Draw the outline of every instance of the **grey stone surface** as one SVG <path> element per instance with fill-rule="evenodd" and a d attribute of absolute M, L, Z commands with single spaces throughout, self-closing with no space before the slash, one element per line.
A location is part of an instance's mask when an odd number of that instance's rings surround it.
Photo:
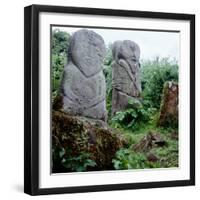
<path fill-rule="evenodd" d="M 82 29 L 82 30 L 75 32 L 71 40 L 69 48 L 69 61 L 70 59 L 86 77 L 89 77 L 96 74 L 98 72 L 102 70 L 102 62 L 104 57 L 106 53 L 106 50 L 103 38 L 99 35 L 94 32 L 95 31 L 90 31 L 86 29 Z"/>
<path fill-rule="evenodd" d="M 135 98 L 133 99 L 140 97 L 141 90 L 140 71 L 140 65 L 139 61 L 140 55 L 140 49 L 138 45 L 134 42 L 129 40 L 126 40 L 122 41 L 116 41 L 113 45 L 113 50 L 112 48 L 114 62 L 113 62 L 112 66 L 113 70 L 112 79 L 113 88 L 112 103 L 112 114 L 114 114 L 118 111 L 125 109 L 127 107 L 129 98 Z"/>
<path fill-rule="evenodd" d="M 81 29 L 73 34 L 70 44 L 68 56 L 68 63 L 65 67 L 61 84 L 61 93 L 63 97 L 63 110 L 69 114 L 82 116 L 89 117 L 95 119 L 106 120 L 107 113 L 105 100 L 106 90 L 105 80 L 102 69 L 102 64 L 103 60 L 106 50 L 104 42 L 102 38 L 97 34 L 95 32 L 84 29 Z"/>

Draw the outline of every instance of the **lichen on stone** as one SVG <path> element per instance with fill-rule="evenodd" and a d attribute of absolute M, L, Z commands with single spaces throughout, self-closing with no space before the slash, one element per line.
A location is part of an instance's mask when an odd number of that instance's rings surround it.
<path fill-rule="evenodd" d="M 52 142 L 53 148 L 65 149 L 63 151 L 70 153 L 66 156 L 77 157 L 84 153 L 90 156 L 88 158 L 92 160 L 96 163 L 95 167 L 91 167 L 86 170 L 105 170 L 112 169 L 112 160 L 114 157 L 116 152 L 124 145 L 125 141 L 122 136 L 120 136 L 110 129 L 100 128 L 91 123 L 80 120 L 78 116 L 73 116 L 69 115 L 64 112 L 60 111 L 52 111 L 52 138 L 53 138 Z M 54 172 L 58 171 L 54 164 Z"/>

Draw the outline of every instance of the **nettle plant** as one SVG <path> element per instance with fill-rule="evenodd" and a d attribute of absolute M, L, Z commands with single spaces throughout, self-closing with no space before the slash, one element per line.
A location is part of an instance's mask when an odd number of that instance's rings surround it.
<path fill-rule="evenodd" d="M 153 110 L 151 109 L 146 109 L 143 104 L 139 100 L 129 99 L 128 104 L 128 108 L 124 110 L 116 112 L 115 116 L 112 119 L 112 124 L 113 124 L 115 128 L 117 128 L 121 127 L 126 129 L 130 129 L 134 130 L 137 126 L 139 124 L 143 122 L 147 122 L 151 119 L 150 117 L 152 113 Z"/>

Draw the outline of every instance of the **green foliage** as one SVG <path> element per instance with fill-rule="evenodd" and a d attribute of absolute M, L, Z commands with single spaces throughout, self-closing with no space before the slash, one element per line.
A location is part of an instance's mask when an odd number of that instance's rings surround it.
<path fill-rule="evenodd" d="M 127 109 L 117 112 L 113 118 L 111 118 L 112 96 L 112 64 L 113 60 L 112 55 L 112 44 L 108 44 L 107 51 L 103 64 L 103 71 L 106 82 L 106 105 L 108 113 L 108 121 L 111 126 L 119 130 L 128 139 L 128 145 L 125 150 L 125 147 L 117 151 L 116 155 L 112 162 L 115 169 L 137 169 L 163 167 L 178 167 L 178 140 L 172 140 L 169 135 L 176 129 L 170 125 L 171 123 L 162 129 L 157 130 L 155 123 L 162 97 L 163 86 L 166 81 L 173 81 L 178 82 L 178 65 L 176 60 L 170 60 L 170 58 L 156 58 L 153 60 L 145 60 L 141 61 L 142 97 L 140 101 L 136 100 L 130 100 Z M 91 159 L 93 157 L 83 149 L 76 152 L 72 150 L 72 146 L 75 144 L 80 147 L 83 142 L 84 138 L 80 137 L 78 140 L 76 135 L 74 135 L 74 139 L 70 142 L 67 148 L 62 148 L 57 146 L 53 146 L 52 158 L 53 170 L 56 172 L 72 172 L 87 171 L 93 168 L 98 169 L 99 163 Z M 70 35 L 66 32 L 57 29 L 52 31 L 52 48 L 51 52 L 52 76 L 52 101 L 59 93 L 60 82 L 61 80 L 64 66 L 67 62 L 67 55 L 70 39 Z M 141 152 L 134 152 L 131 148 L 132 145 L 136 143 L 150 131 L 148 130 L 156 130 L 166 136 L 167 140 L 168 146 L 155 148 L 151 149 L 151 152 L 160 158 L 158 162 L 149 162 L 147 159 L 147 153 Z M 99 154 L 99 160 L 103 158 L 103 154 Z M 111 151 L 106 155 L 107 156 L 111 155 Z M 63 133 L 59 131 L 62 136 L 63 138 Z M 81 131 L 77 130 L 77 134 Z M 66 131 L 68 136 L 70 134 Z M 108 143 L 104 145 L 111 145 Z"/>
<path fill-rule="evenodd" d="M 153 108 L 145 109 L 143 105 L 140 101 L 131 99 L 128 101 L 129 105 L 127 109 L 122 111 L 118 111 L 112 119 L 112 122 L 115 128 L 121 127 L 125 129 L 129 129 L 134 130 L 138 128 L 142 123 L 146 123 L 147 122 L 151 119 L 152 112 L 154 112 Z"/>
<path fill-rule="evenodd" d="M 172 128 L 166 128 L 156 127 L 152 125 L 148 125 L 144 127 L 140 127 L 140 129 L 133 133 L 133 131 L 126 129 L 124 132 L 124 134 L 129 141 L 130 143 L 128 147 L 126 148 L 121 148 L 121 149 L 117 151 L 116 155 L 113 161 L 114 168 L 119 170 L 122 169 L 133 169 L 154 168 L 162 168 L 177 167 L 179 166 L 178 145 L 178 139 L 176 139 L 172 138 L 172 133 L 177 134 L 176 130 Z M 166 145 L 161 147 L 153 147 L 147 152 L 136 152 L 133 150 L 133 146 L 142 140 L 150 130 L 154 132 L 157 132 L 162 135 L 162 136 L 166 142 Z M 158 160 L 154 162 L 148 160 L 148 156 L 150 152 L 151 154 L 155 155 L 158 159 Z"/>
<path fill-rule="evenodd" d="M 62 76 L 64 66 L 66 63 L 66 56 L 62 55 L 53 54 L 52 57 L 52 69 L 53 67 L 52 74 L 52 91 L 54 95 L 53 94 L 54 98 L 57 94 L 60 86 L 60 83 Z"/>
<path fill-rule="evenodd" d="M 96 162 L 90 159 L 89 156 L 91 156 L 87 153 L 81 152 L 81 154 L 79 156 L 75 157 L 68 157 L 63 159 L 62 162 L 62 163 L 66 169 L 73 170 L 71 171 L 81 172 L 86 171 L 88 167 L 92 167 L 96 166 Z"/>
<path fill-rule="evenodd" d="M 128 149 L 121 149 L 116 153 L 116 157 L 113 161 L 114 168 L 118 170 L 123 169 L 141 169 L 145 168 L 145 162 L 146 158 L 144 154 L 140 153 L 136 153 Z"/>
<path fill-rule="evenodd" d="M 166 81 L 178 81 L 178 65 L 176 60 L 172 60 L 172 61 L 168 58 L 163 58 L 161 59 L 157 57 L 157 58 L 151 61 L 150 60 L 144 61 L 141 62 L 142 70 L 142 79 L 141 77 L 142 83 L 143 97 L 145 101 L 145 103 L 147 107 L 151 107 L 159 109 L 161 101 L 162 96 L 163 86 Z"/>
<path fill-rule="evenodd" d="M 167 143 L 168 145 L 169 146 L 156 148 L 152 151 L 161 158 L 160 162 L 161 166 L 165 168 L 174 167 L 178 167 L 178 140 L 173 140 L 169 137 L 167 137 Z"/>
<path fill-rule="evenodd" d="M 67 62 L 67 53 L 69 45 L 70 36 L 67 32 L 61 31 L 58 29 L 54 29 L 52 33 L 52 61 L 51 59 L 52 65 L 52 86 L 53 98 L 58 94 L 60 83 L 61 80 L 64 67 L 64 66 Z"/>
<path fill-rule="evenodd" d="M 89 153 L 85 152 L 80 152 L 80 154 L 76 156 L 74 156 L 72 152 L 63 148 L 59 148 L 55 147 L 53 150 L 53 168 L 58 170 L 54 170 L 56 171 L 63 171 L 62 170 L 66 172 L 66 171 L 71 172 L 79 172 L 88 171 L 86 170 L 90 167 L 94 167 L 96 166 L 96 162 L 94 160 L 90 159 L 91 155 Z M 59 170 L 58 169 L 59 167 Z"/>
<path fill-rule="evenodd" d="M 135 152 L 129 149 L 120 149 L 116 154 L 116 156 L 113 160 L 113 164 L 115 169 L 117 170 L 134 169 L 138 169 L 153 168 L 157 168 L 161 167 L 161 164 L 158 162 L 150 162 L 148 161 L 145 153 Z"/>
<path fill-rule="evenodd" d="M 105 65 L 110 66 L 111 65 L 113 60 L 112 55 L 112 43 L 109 43 L 106 50 L 106 55 L 103 62 L 104 64 Z"/>
<path fill-rule="evenodd" d="M 58 54 L 56 55 L 64 53 L 67 54 L 68 48 L 69 46 L 70 34 L 68 34 L 68 33 L 64 31 L 60 31 L 59 29 L 54 29 L 52 32 L 52 53 L 54 54 Z"/>
<path fill-rule="evenodd" d="M 105 77 L 106 83 L 106 105 L 108 113 L 108 120 L 110 120 L 111 116 L 112 99 L 112 60 L 113 62 L 112 53 L 112 44 L 109 44 L 107 48 L 107 51 L 106 56 L 104 60 L 103 72 Z"/>

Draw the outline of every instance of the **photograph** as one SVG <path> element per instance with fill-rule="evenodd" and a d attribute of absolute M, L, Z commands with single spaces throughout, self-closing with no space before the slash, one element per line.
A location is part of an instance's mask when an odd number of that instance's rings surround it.
<path fill-rule="evenodd" d="M 179 75 L 180 53 L 180 31 L 174 30 L 159 30 L 110 27 L 73 26 L 60 24 L 52 25 L 50 27 L 50 58 L 51 68 L 50 72 L 51 88 L 50 96 L 51 102 L 51 173 L 64 173 L 106 171 L 156 169 L 179 168 Z"/>
<path fill-rule="evenodd" d="M 195 185 L 195 55 L 195 16 L 191 14 L 179 13 L 150 12 L 146 11 L 69 7 L 63 6 L 29 5 L 25 10 L 24 32 L 25 36 L 24 69 L 25 73 L 24 96 L 24 106 L 26 123 L 24 129 L 24 177 L 25 193 L 33 195 L 104 191 Z"/>

